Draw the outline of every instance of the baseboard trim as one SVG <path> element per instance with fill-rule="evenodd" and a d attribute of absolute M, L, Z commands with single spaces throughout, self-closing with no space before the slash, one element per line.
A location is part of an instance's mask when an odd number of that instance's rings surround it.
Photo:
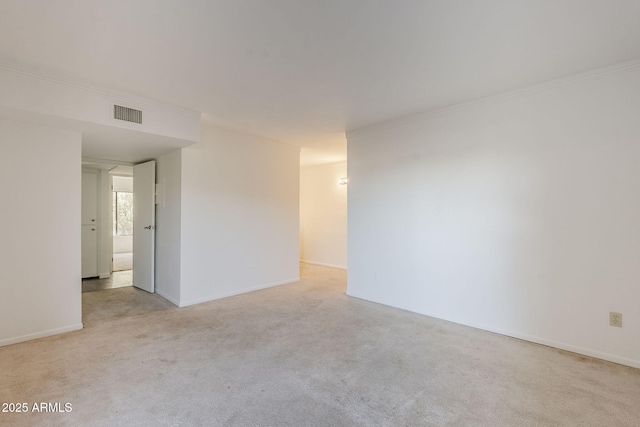
<path fill-rule="evenodd" d="M 178 307 L 180 307 L 180 305 L 179 301 L 169 296 L 156 288 L 155 291 L 155 293 L 159 295 L 165 299 Z"/>
<path fill-rule="evenodd" d="M 205 298 L 186 301 L 180 303 L 179 307 L 184 307 L 197 304 L 229 297 L 273 287 L 297 282 L 301 279 L 297 277 L 289 279 L 285 280 L 266 284 L 237 291 L 230 292 L 213 295 Z"/>
<path fill-rule="evenodd" d="M 339 265 L 324 263 L 313 261 L 300 259 L 300 262 L 308 264 L 321 266 L 335 268 L 346 270 L 348 269 L 346 268 L 348 267 Z"/>
<path fill-rule="evenodd" d="M 552 340 L 504 329 L 489 327 L 485 325 L 470 323 L 465 323 L 445 318 L 435 316 L 403 307 L 387 304 L 383 302 L 366 298 L 346 292 L 348 296 L 370 302 L 396 308 L 442 320 L 473 328 L 490 332 L 522 340 L 579 354 L 635 368 L 640 368 L 640 360 L 632 359 L 592 349 Z"/>
<path fill-rule="evenodd" d="M 640 368 L 640 360 L 635 360 L 596 350 L 565 343 L 524 334 L 492 328 L 479 327 L 471 325 L 467 325 L 475 328 L 484 330 L 502 335 L 524 340 L 537 344 L 543 345 L 579 354 L 632 367 L 636 368 Z"/>
<path fill-rule="evenodd" d="M 37 339 L 60 334 L 79 330 L 83 329 L 83 323 L 72 325 L 60 328 L 52 329 L 35 333 L 20 336 L 6 339 L 0 340 L 0 347 L 6 346 L 19 343 L 33 340 Z"/>

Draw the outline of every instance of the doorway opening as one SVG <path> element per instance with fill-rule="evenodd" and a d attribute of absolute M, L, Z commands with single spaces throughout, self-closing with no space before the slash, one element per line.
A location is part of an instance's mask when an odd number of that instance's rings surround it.
<path fill-rule="evenodd" d="M 133 286 L 149 293 L 155 293 L 155 207 L 156 181 L 155 174 L 156 162 L 152 160 L 130 166 L 103 163 L 83 164 L 82 172 L 82 266 L 83 292 L 129 286 Z"/>
<path fill-rule="evenodd" d="M 95 218 L 92 223 L 95 234 L 95 242 L 90 240 L 83 240 L 83 269 L 82 292 L 87 292 L 133 286 L 133 167 L 100 164 L 99 166 L 83 164 L 83 209 L 96 210 Z M 85 176 L 91 177 L 90 173 L 97 174 L 97 180 L 84 180 Z M 96 194 L 95 198 L 84 199 L 85 194 Z M 85 268 L 93 264 L 97 265 L 97 269 Z"/>

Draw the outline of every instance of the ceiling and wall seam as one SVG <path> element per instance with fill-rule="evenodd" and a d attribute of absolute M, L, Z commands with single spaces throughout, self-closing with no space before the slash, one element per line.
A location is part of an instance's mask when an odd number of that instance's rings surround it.
<path fill-rule="evenodd" d="M 628 73 L 640 68 L 640 59 L 626 62 L 581 73 L 576 74 L 558 79 L 551 80 L 543 83 L 529 86 L 473 100 L 455 104 L 393 119 L 358 128 L 346 132 L 347 139 L 355 137 L 376 131 L 397 126 L 420 119 L 427 120 L 452 114 L 466 110 L 470 110 L 484 105 L 497 104 L 513 99 L 521 98 L 537 94 L 557 88 L 575 85 L 612 75 Z"/>
<path fill-rule="evenodd" d="M 45 81 L 59 85 L 90 92 L 107 97 L 114 102 L 118 102 L 140 104 L 152 107 L 160 108 L 168 111 L 175 112 L 200 118 L 201 113 L 197 111 L 179 106 L 162 103 L 154 100 L 133 95 L 119 93 L 114 91 L 110 91 L 104 88 L 100 88 L 59 79 L 40 74 L 25 71 L 0 65 L 0 71 L 16 75 L 35 79 Z"/>

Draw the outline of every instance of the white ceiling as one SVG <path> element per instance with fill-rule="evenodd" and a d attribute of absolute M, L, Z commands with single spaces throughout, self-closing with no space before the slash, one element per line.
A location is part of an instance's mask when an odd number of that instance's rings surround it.
<path fill-rule="evenodd" d="M 112 89 L 199 111 L 214 125 L 301 146 L 308 161 L 339 161 L 345 157 L 345 131 L 387 120 L 491 95 L 602 67 L 640 58 L 640 0 L 268 0 L 64 0 L 0 1 L 0 64 L 75 82 Z"/>

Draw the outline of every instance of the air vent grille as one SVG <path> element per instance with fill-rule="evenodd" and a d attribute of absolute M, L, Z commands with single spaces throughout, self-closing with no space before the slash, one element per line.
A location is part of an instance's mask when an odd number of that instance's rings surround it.
<path fill-rule="evenodd" d="M 118 105 L 114 105 L 114 119 L 121 120 L 134 123 L 142 124 L 142 111 Z"/>

